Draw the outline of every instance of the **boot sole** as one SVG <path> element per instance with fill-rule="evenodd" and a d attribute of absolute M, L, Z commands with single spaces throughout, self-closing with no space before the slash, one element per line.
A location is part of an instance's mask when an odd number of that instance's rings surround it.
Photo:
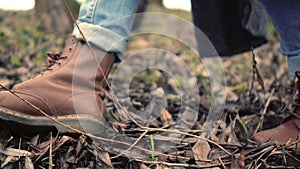
<path fill-rule="evenodd" d="M 111 153 L 117 154 L 124 153 L 127 157 L 134 158 L 138 157 L 141 158 L 148 158 L 148 154 L 138 149 L 132 149 L 128 152 L 127 150 L 130 146 L 135 141 L 123 135 L 118 133 L 103 120 L 99 120 L 99 118 L 91 116 L 85 115 L 68 115 L 64 116 L 53 117 L 57 120 L 66 125 L 81 131 L 87 133 L 104 138 L 106 140 L 94 140 L 98 143 L 105 149 Z M 61 125 L 45 116 L 32 116 L 4 108 L 0 106 L 0 119 L 1 127 L 7 129 L 12 127 L 14 132 L 23 134 L 27 135 L 31 135 L 39 133 L 49 133 L 49 128 L 53 129 L 54 126 L 60 133 L 68 132 L 73 133 L 77 132 Z M 117 141 L 111 142 L 111 138 Z M 124 142 L 122 144 L 118 142 Z M 47 129 L 44 128 L 47 127 Z"/>
<path fill-rule="evenodd" d="M 30 126 L 44 126 L 55 127 L 58 131 L 62 133 L 67 132 L 71 132 L 75 133 L 77 131 L 75 131 L 70 128 L 73 128 L 82 132 L 94 134 L 105 131 L 108 126 L 108 124 L 105 125 L 105 122 L 97 119 L 97 117 L 90 116 L 86 115 L 71 115 L 52 117 L 67 126 L 64 126 L 45 116 L 33 116 L 25 114 L 11 110 L 1 107 L 0 108 L 0 119 Z"/>

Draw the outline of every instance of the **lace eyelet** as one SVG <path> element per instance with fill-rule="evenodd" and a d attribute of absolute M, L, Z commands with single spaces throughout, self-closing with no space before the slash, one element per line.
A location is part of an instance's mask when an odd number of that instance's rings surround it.
<path fill-rule="evenodd" d="M 77 42 L 76 41 L 76 39 L 74 38 L 70 41 L 73 43 Z"/>
<path fill-rule="evenodd" d="M 72 52 L 73 50 L 73 48 L 71 47 L 67 49 L 70 51 L 68 52 Z"/>

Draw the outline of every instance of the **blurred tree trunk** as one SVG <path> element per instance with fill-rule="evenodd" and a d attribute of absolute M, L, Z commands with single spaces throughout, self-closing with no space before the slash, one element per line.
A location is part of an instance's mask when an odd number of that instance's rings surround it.
<path fill-rule="evenodd" d="M 162 6 L 163 6 L 163 0 L 152 0 L 153 3 L 156 3 Z"/>
<path fill-rule="evenodd" d="M 48 33 L 53 33 L 57 35 L 57 36 L 61 36 L 66 37 L 72 31 L 73 27 L 73 20 L 70 15 L 68 10 L 64 3 L 64 0 L 35 0 L 35 8 L 34 6 L 35 14 L 36 18 L 41 22 L 41 28 L 45 30 Z M 77 18 L 80 5 L 74 0 L 65 0 L 72 11 L 73 15 Z"/>

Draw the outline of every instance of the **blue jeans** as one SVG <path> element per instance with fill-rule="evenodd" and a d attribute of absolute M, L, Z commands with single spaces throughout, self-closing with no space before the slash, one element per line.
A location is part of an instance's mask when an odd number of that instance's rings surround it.
<path fill-rule="evenodd" d="M 79 16 L 77 20 L 77 24 L 87 40 L 95 45 L 104 51 L 115 52 L 118 56 L 121 61 L 122 56 L 134 19 L 131 14 L 135 14 L 138 4 L 139 0 L 87 0 L 81 5 L 80 9 Z M 79 31 L 75 25 L 73 32 L 73 36 L 74 35 L 78 38 L 82 38 L 80 31 Z"/>
<path fill-rule="evenodd" d="M 295 71 L 300 70 L 300 0 L 261 0 L 275 27 L 281 38 L 281 51 L 283 54 L 288 56 L 289 74 L 291 75 L 295 75 Z"/>
<path fill-rule="evenodd" d="M 88 41 L 94 44 L 103 50 L 117 53 L 120 59 L 122 59 L 122 55 L 133 23 L 133 17 L 125 17 L 130 16 L 135 13 L 139 0 L 86 0 L 81 6 L 77 23 Z M 294 75 L 295 71 L 300 69 L 300 16 L 300 0 L 261 0 L 267 11 L 273 23 L 281 38 L 281 50 L 283 54 L 288 56 L 289 71 L 290 75 Z M 75 26 L 73 33 L 78 39 L 82 36 Z"/>

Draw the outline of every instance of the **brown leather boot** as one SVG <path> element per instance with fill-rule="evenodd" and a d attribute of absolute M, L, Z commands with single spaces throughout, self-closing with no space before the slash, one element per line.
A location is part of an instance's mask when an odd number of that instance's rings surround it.
<path fill-rule="evenodd" d="M 50 64 L 47 70 L 43 72 L 39 75 L 27 81 L 15 86 L 12 91 L 17 95 L 36 106 L 51 117 L 56 119 L 61 122 L 74 128 L 91 132 L 98 131 L 103 124 L 103 117 L 105 113 L 105 106 L 103 100 L 99 97 L 104 95 L 103 87 L 105 86 L 104 76 L 107 77 L 114 62 L 115 58 L 114 54 L 104 52 L 94 46 L 90 46 L 85 42 L 77 39 L 70 35 L 67 41 L 62 54 L 48 53 L 51 59 L 49 60 Z M 37 110 L 8 91 L 2 91 L 0 94 L 0 118 L 4 120 L 11 121 L 23 124 L 37 126 L 54 126 L 62 132 L 70 131 L 68 128 L 64 127 L 47 117 Z M 98 66 L 98 62 L 103 69 L 104 77 Z"/>
<path fill-rule="evenodd" d="M 297 97 L 298 97 L 295 101 L 295 103 L 290 117 L 282 124 L 272 129 L 267 130 L 256 133 L 253 137 L 255 141 L 262 143 L 271 140 L 277 141 L 279 144 L 284 145 L 288 143 L 292 143 L 300 140 L 300 89 L 300 72 L 296 72 L 296 75 L 298 79 L 297 84 L 298 93 Z M 300 151 L 300 148 L 299 148 L 295 151 Z M 294 147 L 298 147 L 299 146 L 292 146 Z"/>

